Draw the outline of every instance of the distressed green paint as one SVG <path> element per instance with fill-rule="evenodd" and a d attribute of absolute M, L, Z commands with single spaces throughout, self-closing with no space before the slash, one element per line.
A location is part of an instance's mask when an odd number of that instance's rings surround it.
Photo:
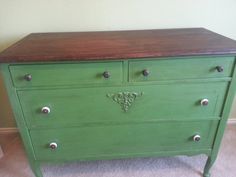
<path fill-rule="evenodd" d="M 10 76 L 8 68 L 8 64 L 1 64 L 0 67 L 1 67 L 1 71 L 3 75 L 6 89 L 7 89 L 8 94 L 11 105 L 13 109 L 13 113 L 17 124 L 17 126 L 21 135 L 24 145 L 29 162 L 30 166 L 36 177 L 42 177 L 42 173 L 40 169 L 40 162 L 35 160 L 35 154 L 34 154 L 30 136 L 28 129 L 24 120 L 24 118 L 21 107 L 19 101 L 17 97 L 16 90 L 13 86 L 11 81 L 12 81 Z"/>
<path fill-rule="evenodd" d="M 69 64 L 71 63 L 58 64 L 54 63 L 55 64 L 37 64 L 23 65 L 25 64 L 19 65 L 11 65 L 10 70 L 13 80 L 14 86 L 19 87 L 24 87 L 49 86 L 72 85 L 95 84 L 102 84 L 121 83 L 123 78 L 123 69 L 122 62 L 118 61 L 116 62 L 107 62 L 87 63 L 85 62 Z M 32 79 L 30 82 L 25 80 L 24 76 L 29 73 L 32 75 Z M 110 78 L 106 79 L 102 76 L 105 71 L 107 71 L 111 74 Z"/>
<path fill-rule="evenodd" d="M 222 77 L 226 77 L 230 75 L 232 70 L 232 65 L 234 61 L 234 57 L 205 57 L 203 58 L 183 58 L 173 59 L 165 60 L 167 59 L 159 60 L 153 60 L 145 61 L 141 60 L 134 61 L 130 61 L 129 70 L 129 79 L 131 82 L 152 81 L 158 80 L 185 79 L 207 78 Z M 143 76 L 142 72 L 145 68 L 151 73 L 147 77 Z M 216 66 L 223 66 L 225 72 L 217 72 Z"/>
<path fill-rule="evenodd" d="M 234 57 L 190 57 L 186 58 L 158 60 L 148 59 L 95 62 L 71 63 L 66 62 L 18 64 L 1 64 L 1 69 L 16 121 L 21 134 L 32 169 L 37 177 L 43 177 L 39 166 L 43 162 L 60 162 L 74 160 L 89 160 L 157 156 L 188 155 L 205 154 L 209 157 L 204 170 L 204 177 L 209 176 L 209 171 L 216 158 L 236 88 L 236 77 Z M 143 95 L 131 101 L 128 107 L 123 110 L 120 101 L 114 101 L 112 97 L 120 93 L 138 93 Z M 43 106 L 48 106 L 52 111 L 48 114 L 44 114 L 40 111 Z M 112 74 L 110 79 L 105 79 L 101 76 L 104 71 L 108 71 Z M 30 73 L 34 78 L 30 82 L 23 80 L 24 75 Z M 208 106 L 200 106 L 200 100 L 206 98 L 210 101 Z M 140 74 L 143 69 L 150 69 L 150 74 L 147 78 Z M 48 146 L 52 142 L 58 143 L 58 148 L 52 151 Z M 201 142 L 194 142 L 192 138 L 197 134 L 201 135 Z M 219 65 L 224 66 L 224 72 L 220 73 L 214 69 Z"/>
<path fill-rule="evenodd" d="M 235 94 L 236 88 L 236 72 L 235 65 L 236 63 L 234 61 L 233 66 L 234 70 L 233 71 L 232 78 L 233 78 L 231 82 L 227 93 L 227 97 L 225 101 L 224 108 L 222 112 L 222 118 L 219 124 L 217 134 L 216 132 L 216 136 L 213 148 L 211 153 L 208 157 L 206 165 L 204 169 L 204 177 L 209 177 L 210 175 L 210 170 L 215 161 L 216 160 L 219 149 L 220 148 L 221 140 L 223 136 L 227 121 L 228 118 L 230 113 L 230 109 L 231 109 Z"/>
<path fill-rule="evenodd" d="M 218 123 L 218 121 L 195 121 L 186 123 L 184 122 L 172 123 L 172 122 L 133 124 L 103 126 L 90 126 L 78 128 L 66 128 L 62 130 L 55 129 L 39 130 L 32 130 L 31 135 L 33 142 L 36 158 L 38 160 L 61 160 L 68 159 L 81 160 L 90 158 L 99 159 L 106 156 L 115 158 L 119 158 L 119 155 L 126 155 L 131 157 L 136 156 L 139 154 L 145 154 L 149 156 L 158 152 L 169 151 L 188 151 L 192 150 L 195 151 L 199 149 L 206 150 L 206 151 L 212 147 L 213 140 Z M 55 142 L 58 144 L 58 148 L 54 150 L 47 148 L 50 142 Z M 192 137 L 197 134 L 201 135 L 202 139 L 198 142 L 193 142 Z M 70 138 L 75 136 L 77 138 Z"/>
<path fill-rule="evenodd" d="M 18 91 L 18 94 L 27 124 L 29 128 L 44 127 L 54 127 L 75 126 L 85 123 L 124 122 L 156 120 L 157 121 L 161 119 L 170 120 L 180 120 L 184 118 L 193 119 L 199 118 L 204 119 L 220 117 L 222 105 L 224 101 L 225 94 L 224 94 L 228 86 L 228 82 L 213 82 L 209 83 L 176 84 L 172 85 L 168 84 L 162 85 L 153 85 L 113 87 L 100 87 L 86 88 L 60 89 L 30 90 Z M 142 96 L 137 98 L 132 104 L 127 112 L 124 111 L 120 105 L 111 98 L 107 97 L 107 94 L 116 93 L 124 93 L 142 93 Z M 41 113 L 41 108 L 46 106 L 50 108 L 51 112 L 48 114 Z M 201 106 L 200 101 L 205 98 L 209 99 L 209 106 Z"/>

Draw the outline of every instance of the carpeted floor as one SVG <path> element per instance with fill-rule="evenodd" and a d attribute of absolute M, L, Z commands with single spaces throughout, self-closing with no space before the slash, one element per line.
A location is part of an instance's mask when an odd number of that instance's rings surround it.
<path fill-rule="evenodd" d="M 144 158 L 120 160 L 99 161 L 70 163 L 57 165 L 44 164 L 42 167 L 44 177 L 200 177 L 207 158 L 203 155 L 198 156 L 190 157 L 177 156 L 179 157 L 157 158 Z M 8 144 L 3 146 L 4 155 L 0 160 L 0 177 L 34 177 L 28 165 L 19 135 L 5 135 Z M 227 127 L 218 158 L 212 169 L 212 177 L 236 177 L 236 125 L 232 124 Z M 0 137 L 2 140 L 4 137 Z"/>

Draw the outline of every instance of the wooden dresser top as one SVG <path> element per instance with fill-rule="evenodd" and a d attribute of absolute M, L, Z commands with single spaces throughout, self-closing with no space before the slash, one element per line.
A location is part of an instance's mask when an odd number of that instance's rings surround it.
<path fill-rule="evenodd" d="M 187 28 L 185 29 L 170 29 L 148 30 L 124 31 L 87 32 L 48 33 L 32 33 L 0 53 L 0 62 L 23 62 L 46 61 L 65 61 L 88 60 L 120 59 L 125 59 L 155 57 L 163 57 L 194 56 L 198 55 L 202 56 L 207 55 L 232 55 L 236 54 L 236 41 L 230 39 L 210 31 L 203 28 Z"/>

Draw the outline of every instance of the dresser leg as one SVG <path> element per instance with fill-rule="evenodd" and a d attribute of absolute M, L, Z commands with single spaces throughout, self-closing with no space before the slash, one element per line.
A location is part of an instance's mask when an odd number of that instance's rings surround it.
<path fill-rule="evenodd" d="M 36 161 L 34 161 L 30 163 L 31 168 L 33 172 L 35 175 L 35 177 L 43 177 L 42 172 L 40 167 L 40 163 Z"/>
<path fill-rule="evenodd" d="M 209 156 L 206 163 L 204 170 L 203 177 L 210 177 L 211 176 L 210 171 L 210 170 L 216 159 L 216 157 Z"/>
<path fill-rule="evenodd" d="M 211 175 L 209 172 L 205 174 L 204 172 L 203 177 L 210 177 Z"/>

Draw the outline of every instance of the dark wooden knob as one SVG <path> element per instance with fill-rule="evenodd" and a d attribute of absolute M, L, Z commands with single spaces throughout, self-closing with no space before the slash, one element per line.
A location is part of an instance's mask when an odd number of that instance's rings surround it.
<path fill-rule="evenodd" d="M 24 77 L 25 80 L 27 81 L 31 81 L 32 79 L 32 75 L 30 74 L 26 74 Z"/>
<path fill-rule="evenodd" d="M 223 72 L 224 70 L 225 69 L 221 66 L 217 66 L 216 69 L 218 72 Z"/>
<path fill-rule="evenodd" d="M 106 70 L 103 74 L 103 77 L 107 79 L 108 78 L 110 78 L 111 74 L 107 71 Z"/>
<path fill-rule="evenodd" d="M 49 149 L 50 147 L 53 151 L 54 150 L 58 147 L 57 143 L 53 142 L 49 144 Z"/>
<path fill-rule="evenodd" d="M 149 70 L 145 69 L 142 71 L 143 76 L 148 76 L 150 74 Z"/>

